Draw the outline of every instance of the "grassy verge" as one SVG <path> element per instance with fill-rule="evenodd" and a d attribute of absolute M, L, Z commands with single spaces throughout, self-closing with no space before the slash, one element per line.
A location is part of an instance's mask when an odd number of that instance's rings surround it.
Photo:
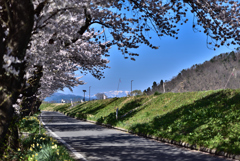
<path fill-rule="evenodd" d="M 40 109 L 41 110 L 49 111 L 53 111 L 54 107 L 58 106 L 59 105 L 64 105 L 60 103 L 49 103 L 45 102 L 41 104 Z"/>
<path fill-rule="evenodd" d="M 20 132 L 20 133 L 24 133 L 26 135 L 21 135 L 20 140 L 20 147 L 17 151 L 13 151 L 10 153 L 4 156 L 3 160 L 9 161 L 9 160 L 30 161 L 51 161 L 55 160 L 62 161 L 75 161 L 70 156 L 67 150 L 54 139 L 46 134 L 46 130 L 40 127 L 41 131 L 39 135 L 39 124 L 38 115 L 33 115 L 35 116 L 24 117 L 18 124 Z"/>
<path fill-rule="evenodd" d="M 130 130 L 134 132 L 168 139 L 177 141 L 186 142 L 190 144 L 194 144 L 198 147 L 202 146 L 219 151 L 222 151 L 233 154 L 240 154 L 240 89 L 236 90 L 229 89 L 225 90 L 205 91 L 196 92 L 176 93 L 168 93 L 157 95 L 132 97 L 126 98 L 115 98 L 104 100 L 86 102 L 78 105 L 73 108 L 69 108 L 70 105 L 59 105 L 54 107 L 53 110 L 62 112 L 72 116 L 100 122 Z M 139 108 L 131 113 L 120 119 L 116 120 L 116 106 L 119 110 L 119 117 L 132 109 Z"/>

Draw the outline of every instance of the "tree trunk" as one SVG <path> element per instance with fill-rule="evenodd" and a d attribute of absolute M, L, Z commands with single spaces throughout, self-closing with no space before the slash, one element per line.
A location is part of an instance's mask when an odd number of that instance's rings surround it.
<path fill-rule="evenodd" d="M 13 119 L 14 110 L 12 105 L 15 104 L 18 97 L 25 82 L 23 77 L 25 73 L 25 63 L 24 58 L 26 54 L 26 50 L 30 39 L 34 21 L 34 10 L 32 0 L 0 0 L 0 7 L 2 7 L 2 11 L 0 14 L 2 21 L 0 21 L 0 146 L 1 144 L 0 153 L 0 159 L 6 147 L 8 138 L 6 136 L 10 123 Z M 8 56 L 17 59 L 22 62 L 13 62 L 7 67 L 3 67 L 7 65 L 6 60 L 4 62 L 4 56 Z M 17 74 L 13 72 L 12 73 L 13 69 L 20 73 Z M 3 26 L 3 21 L 5 23 Z"/>
<path fill-rule="evenodd" d="M 36 69 L 33 73 L 34 74 L 33 76 L 29 78 L 27 82 L 29 82 L 29 86 L 24 88 L 23 94 L 22 103 L 21 102 L 23 116 L 27 116 L 32 115 L 37 112 L 38 108 L 41 105 L 38 105 L 40 100 L 35 96 L 38 94 L 38 89 L 41 87 L 40 82 L 41 78 L 43 74 L 42 72 L 43 68 L 43 67 L 39 65 L 40 66 L 36 66 L 35 65 Z M 36 106 L 37 104 L 37 108 Z"/>
<path fill-rule="evenodd" d="M 5 137 L 8 131 L 9 123 L 11 120 L 13 116 L 13 111 L 14 113 L 12 106 L 12 99 L 8 98 L 8 96 L 5 92 L 1 91 L 0 92 L 0 103 L 1 101 L 0 110 L 0 146 L 1 144 L 0 151 L 0 159 L 1 157 L 1 153 L 2 155 L 7 146 L 7 138 Z"/>

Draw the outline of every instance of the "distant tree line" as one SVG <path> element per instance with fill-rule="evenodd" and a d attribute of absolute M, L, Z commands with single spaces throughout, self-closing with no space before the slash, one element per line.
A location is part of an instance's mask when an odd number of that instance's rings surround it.
<path fill-rule="evenodd" d="M 149 95 L 157 92 L 162 93 L 164 92 L 163 85 L 165 88 L 165 92 L 176 92 L 174 93 L 181 92 L 201 91 L 210 90 L 223 89 L 225 88 L 236 89 L 240 88 L 240 64 L 239 66 L 240 60 L 240 50 L 236 50 L 238 51 L 227 53 L 221 54 L 212 58 L 210 61 L 206 61 L 202 64 L 194 64 L 191 68 L 183 69 L 178 75 L 173 77 L 171 80 L 163 82 L 162 80 L 158 83 L 154 81 L 152 87 L 149 87 L 143 92 Z"/>

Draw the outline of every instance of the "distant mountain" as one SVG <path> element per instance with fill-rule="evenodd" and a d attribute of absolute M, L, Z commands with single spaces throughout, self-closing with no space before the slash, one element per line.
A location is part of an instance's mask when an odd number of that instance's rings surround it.
<path fill-rule="evenodd" d="M 84 97 L 82 96 L 81 96 L 70 94 L 55 93 L 49 97 L 45 98 L 44 101 L 49 102 L 51 102 L 60 103 L 62 99 L 66 101 L 66 102 L 70 102 L 72 98 L 72 100 L 73 102 L 78 101 L 80 101 L 84 99 Z M 89 98 L 89 97 L 85 97 L 86 100 L 87 102 Z M 95 98 L 90 98 L 91 100 Z"/>
<path fill-rule="evenodd" d="M 154 82 L 153 83 L 152 87 L 148 87 L 144 92 L 148 94 L 153 94 L 154 92 L 158 92 L 163 93 L 165 88 L 165 92 L 177 92 L 181 93 L 182 92 L 201 91 L 221 89 L 227 88 L 232 89 L 236 89 L 240 88 L 240 50 L 235 52 L 225 53 L 221 54 L 214 57 L 212 59 L 201 64 L 196 64 L 191 67 L 187 69 L 183 69 L 178 75 L 173 77 L 171 80 L 163 82 L 163 80 L 160 81 L 160 83 Z"/>

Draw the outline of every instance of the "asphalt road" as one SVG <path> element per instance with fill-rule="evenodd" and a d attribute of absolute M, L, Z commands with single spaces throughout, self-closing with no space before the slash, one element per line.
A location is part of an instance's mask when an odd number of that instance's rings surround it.
<path fill-rule="evenodd" d="M 196 151 L 190 150 L 172 145 L 170 145 L 153 140 L 140 137 L 117 130 L 104 127 L 87 122 L 68 117 L 60 113 L 56 112 L 50 112 L 42 111 L 42 119 L 48 128 L 53 132 L 55 137 L 57 136 L 61 138 L 64 142 L 71 146 L 75 153 L 79 153 L 84 158 L 78 160 L 97 161 L 224 161 L 228 160 L 228 159 L 215 156 Z"/>

